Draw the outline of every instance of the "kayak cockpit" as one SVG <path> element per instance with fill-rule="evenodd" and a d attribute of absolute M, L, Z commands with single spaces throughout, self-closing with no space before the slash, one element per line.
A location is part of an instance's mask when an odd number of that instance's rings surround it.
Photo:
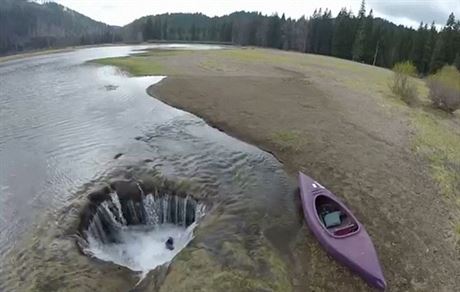
<path fill-rule="evenodd" d="M 318 217 L 322 227 L 331 235 L 335 237 L 345 237 L 353 234 L 357 232 L 359 228 L 359 226 L 355 219 L 338 203 L 334 200 L 327 196 L 323 195 L 318 195 L 315 199 L 315 206 Z"/>

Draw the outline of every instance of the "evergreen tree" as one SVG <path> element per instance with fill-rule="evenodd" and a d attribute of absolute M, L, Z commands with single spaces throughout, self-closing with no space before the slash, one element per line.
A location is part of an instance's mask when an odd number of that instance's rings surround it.
<path fill-rule="evenodd" d="M 460 20 L 458 20 L 455 26 L 454 46 L 454 51 L 456 52 L 456 56 L 453 63 L 457 68 L 460 72 Z"/>
<path fill-rule="evenodd" d="M 358 61 L 362 61 L 364 55 L 366 32 L 366 22 L 365 11 L 366 13 L 365 6 L 365 0 L 363 0 L 359 11 L 358 18 L 359 23 L 355 38 L 355 40 L 353 46 L 353 51 L 352 56 L 353 60 Z"/>
<path fill-rule="evenodd" d="M 228 23 L 226 22 L 222 24 L 220 32 L 220 41 L 225 42 L 232 42 L 232 37 L 233 27 L 232 23 Z"/>
<path fill-rule="evenodd" d="M 437 39 L 436 43 L 431 60 L 430 67 L 430 72 L 434 72 L 441 68 L 445 64 L 452 64 L 456 55 L 454 39 L 456 26 L 455 18 L 452 12 L 449 17 L 445 26 L 439 35 Z"/>
<path fill-rule="evenodd" d="M 307 20 L 303 15 L 293 26 L 294 28 L 293 44 L 293 48 L 301 52 L 308 52 L 309 48 L 309 40 L 308 36 L 309 24 Z"/>
<path fill-rule="evenodd" d="M 167 40 L 169 39 L 168 36 L 168 25 L 167 20 L 165 20 L 162 27 L 162 35 L 161 39 Z"/>
<path fill-rule="evenodd" d="M 281 48 L 282 43 L 281 40 L 281 21 L 278 15 L 276 14 L 272 16 L 271 15 L 269 22 L 269 27 L 267 33 L 268 46 L 274 48 Z"/>
<path fill-rule="evenodd" d="M 197 29 L 195 23 L 193 23 L 190 29 L 190 32 L 191 40 L 194 41 L 198 40 L 198 36 Z"/>
<path fill-rule="evenodd" d="M 455 27 L 454 46 L 454 50 L 456 53 L 456 57 L 454 61 L 454 64 L 456 64 L 458 69 L 460 70 L 460 48 L 460 19 L 459 19 L 456 24 Z"/>
<path fill-rule="evenodd" d="M 283 13 L 281 18 L 280 21 L 281 28 L 280 29 L 281 33 L 280 48 L 282 49 L 289 50 L 289 40 L 290 42 L 289 36 L 290 32 L 288 27 L 290 23 L 290 20 L 286 20 L 285 14 Z"/>
<path fill-rule="evenodd" d="M 368 15 L 365 19 L 364 32 L 364 48 L 362 58 L 363 61 L 370 64 L 374 61 L 373 60 L 375 53 L 376 45 L 378 41 L 378 35 L 373 36 L 373 29 L 374 31 L 373 22 L 374 18 L 373 17 L 373 10 L 371 9 Z"/>
<path fill-rule="evenodd" d="M 379 23 L 373 21 L 372 27 L 372 31 L 370 34 L 370 43 L 371 45 L 369 49 L 370 53 L 372 53 L 371 58 L 371 64 L 373 65 L 377 65 L 382 66 L 384 63 L 383 54 L 381 53 L 385 50 L 385 45 L 384 36 L 386 32 L 385 26 L 379 25 Z"/>
<path fill-rule="evenodd" d="M 410 55 L 410 59 L 414 64 L 417 68 L 418 72 L 424 72 L 425 68 L 424 62 L 423 61 L 425 45 L 427 37 L 427 27 L 421 22 L 418 29 L 416 34 L 414 40 Z"/>
<path fill-rule="evenodd" d="M 334 28 L 332 44 L 332 55 L 341 58 L 351 59 L 351 55 L 353 44 L 354 35 L 353 34 L 353 22 L 351 18 L 351 12 L 348 12 L 346 8 L 342 8 L 335 20 L 334 24 Z"/>
<path fill-rule="evenodd" d="M 153 38 L 153 24 L 152 19 L 151 17 L 147 17 L 146 24 L 145 22 L 143 33 L 143 39 L 145 40 L 149 40 Z"/>
<path fill-rule="evenodd" d="M 320 44 L 319 42 L 320 38 L 320 25 L 322 13 L 322 9 L 320 8 L 319 10 L 315 10 L 312 17 L 310 18 L 309 23 L 309 27 L 308 38 L 307 42 L 309 45 L 308 52 L 313 53 L 318 53 Z"/>
<path fill-rule="evenodd" d="M 251 45 L 256 45 L 257 41 L 257 33 L 259 25 L 260 25 L 258 20 L 256 19 L 257 20 L 253 20 L 250 24 L 248 38 L 248 44 Z"/>
<path fill-rule="evenodd" d="M 430 66 L 430 72 L 433 73 L 435 72 L 442 67 L 445 63 L 445 43 L 444 36 L 442 33 L 438 38 L 435 45 L 432 56 Z"/>
<path fill-rule="evenodd" d="M 316 51 L 320 54 L 326 55 L 330 55 L 331 53 L 332 42 L 333 32 L 333 24 L 331 12 L 330 10 L 326 9 L 321 18 L 318 25 L 318 51 Z"/>
<path fill-rule="evenodd" d="M 284 23 L 282 26 L 282 49 L 287 50 L 289 50 L 294 49 L 295 37 L 295 32 L 294 27 L 295 21 L 294 21 L 290 18 L 288 18 Z"/>
<path fill-rule="evenodd" d="M 160 16 L 157 16 L 155 17 L 154 18 L 153 33 L 152 38 L 157 40 L 161 39 L 162 29 L 161 19 Z"/>
<path fill-rule="evenodd" d="M 427 35 L 424 46 L 424 51 L 423 55 L 422 62 L 423 65 L 421 70 L 419 71 L 424 74 L 428 73 L 430 68 L 430 64 L 437 38 L 437 32 L 434 21 L 432 22 L 430 30 L 427 33 Z"/>
<path fill-rule="evenodd" d="M 451 13 L 447 21 L 444 33 L 445 33 L 445 46 L 446 55 L 445 59 L 447 64 L 452 64 L 455 58 L 457 51 L 456 52 L 455 36 L 456 38 L 457 22 L 456 24 L 454 13 Z"/>

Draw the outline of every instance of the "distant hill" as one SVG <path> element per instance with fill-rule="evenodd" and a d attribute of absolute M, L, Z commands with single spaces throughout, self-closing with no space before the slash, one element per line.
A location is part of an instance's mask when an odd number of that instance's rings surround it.
<path fill-rule="evenodd" d="M 0 54 L 12 53 L 35 49 L 40 49 L 52 47 L 60 47 L 72 45 L 78 45 L 104 43 L 120 40 L 115 33 L 120 28 L 107 25 L 96 21 L 77 12 L 55 3 L 51 2 L 41 4 L 25 0 L 0 0 Z"/>

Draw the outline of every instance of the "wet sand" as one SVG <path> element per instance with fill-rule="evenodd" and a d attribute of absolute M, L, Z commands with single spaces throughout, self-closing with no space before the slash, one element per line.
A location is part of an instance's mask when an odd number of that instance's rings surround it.
<path fill-rule="evenodd" d="M 453 291 L 459 284 L 460 259 L 453 228 L 459 210 L 442 196 L 430 173 L 429 163 L 412 150 L 413 130 L 407 108 L 388 100 L 385 83 L 391 73 L 387 70 L 330 58 L 267 50 L 240 50 L 238 51 L 169 56 L 158 61 L 170 72 L 170 77 L 148 89 L 149 94 L 169 104 L 200 116 L 210 124 L 233 136 L 273 153 L 283 164 L 294 180 L 298 170 L 307 173 L 344 199 L 365 225 L 373 240 L 380 257 L 390 290 L 395 291 L 419 290 L 428 291 L 438 290 Z M 294 216 L 286 215 L 285 227 L 275 228 L 266 236 L 286 261 L 288 269 L 286 273 L 293 290 L 327 291 L 331 290 L 356 291 L 369 289 L 361 281 L 328 257 L 304 225 L 293 228 L 302 218 L 298 213 Z M 190 279 L 181 276 L 181 281 L 197 282 L 198 278 Z M 181 282 L 180 287 L 187 287 Z"/>

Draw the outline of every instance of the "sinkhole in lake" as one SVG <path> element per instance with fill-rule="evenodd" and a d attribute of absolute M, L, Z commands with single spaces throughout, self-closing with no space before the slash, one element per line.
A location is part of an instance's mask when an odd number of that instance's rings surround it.
<path fill-rule="evenodd" d="M 187 193 L 175 190 L 171 185 L 164 184 L 157 186 L 132 180 L 133 181 L 117 181 L 89 195 L 87 204 L 80 216 L 79 237 L 78 244 L 80 248 L 86 255 L 117 264 L 144 274 L 158 266 L 169 262 L 193 239 L 193 231 L 200 219 L 204 214 L 204 205 Z"/>

